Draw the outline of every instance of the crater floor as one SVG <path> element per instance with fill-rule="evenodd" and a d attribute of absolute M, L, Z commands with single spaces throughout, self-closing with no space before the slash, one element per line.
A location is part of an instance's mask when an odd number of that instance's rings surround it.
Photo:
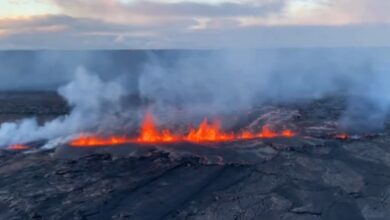
<path fill-rule="evenodd" d="M 132 146 L 122 146 L 117 148 L 81 149 L 73 149 L 65 146 L 52 150 L 31 153 L 0 151 L 0 219 L 158 219 L 262 219 L 309 220 L 313 219 L 334 220 L 358 219 L 375 220 L 386 220 L 390 218 L 390 137 L 386 132 L 376 136 L 345 140 L 334 139 L 325 132 L 325 126 L 311 126 L 316 121 L 324 122 L 331 120 L 339 106 L 334 105 L 335 101 L 322 100 L 317 103 L 308 104 L 297 110 L 300 115 L 294 119 L 298 126 L 307 125 L 307 133 L 310 137 L 303 136 L 289 140 L 261 140 L 227 143 L 212 147 L 208 146 L 195 146 L 183 144 L 179 146 L 156 146 L 136 149 Z M 318 106 L 322 106 L 322 112 L 318 112 Z M 309 117 L 304 117 L 311 112 L 315 112 Z"/>

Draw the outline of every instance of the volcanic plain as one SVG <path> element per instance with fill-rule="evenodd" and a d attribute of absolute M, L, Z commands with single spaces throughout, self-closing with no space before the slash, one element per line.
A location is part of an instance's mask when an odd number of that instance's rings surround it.
<path fill-rule="evenodd" d="M 337 120 L 345 106 L 344 99 L 340 97 L 330 97 L 323 99 L 286 106 L 258 106 L 248 115 L 243 126 L 255 126 L 269 121 L 276 124 L 287 124 L 297 132 L 296 136 L 289 138 L 254 139 L 229 142 L 196 144 L 190 143 L 139 145 L 102 146 L 94 148 L 76 148 L 66 144 L 53 149 L 40 149 L 46 142 L 27 143 L 31 149 L 5 149 L 0 151 L 0 219 L 160 219 L 209 219 L 320 220 L 386 220 L 390 218 L 390 135 L 388 131 L 365 134 L 348 134 L 338 128 Z M 0 122 L 13 121 L 34 115 L 43 122 L 68 113 L 69 109 L 61 98 L 51 92 L 11 93 L 0 94 Z"/>

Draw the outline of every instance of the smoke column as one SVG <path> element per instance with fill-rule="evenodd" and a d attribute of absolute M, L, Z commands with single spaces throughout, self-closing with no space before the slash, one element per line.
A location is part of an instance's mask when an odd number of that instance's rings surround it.
<path fill-rule="evenodd" d="M 73 81 L 66 85 L 58 89 L 58 93 L 64 97 L 72 109 L 70 114 L 45 123 L 44 125 L 40 126 L 35 118 L 31 118 L 12 123 L 3 123 L 0 127 L 0 146 L 6 146 L 11 144 L 22 143 L 39 140 L 46 139 L 64 138 L 68 136 L 92 129 L 96 129 L 101 124 L 101 119 L 110 115 L 118 110 L 121 97 L 126 93 L 119 83 L 111 81 L 105 83 L 98 77 L 89 73 L 81 67 L 76 72 Z M 110 109 L 105 107 L 110 105 Z"/>
<path fill-rule="evenodd" d="M 349 51 L 333 49 L 335 50 L 284 50 L 280 52 L 276 50 L 262 51 L 216 51 L 205 54 L 183 54 L 177 57 L 174 62 L 165 62 L 158 57 L 152 55 L 149 63 L 147 63 L 139 79 L 139 92 L 142 97 L 153 101 L 154 107 L 165 114 L 164 116 L 174 118 L 178 116 L 175 110 L 179 105 L 180 111 L 190 115 L 217 115 L 234 112 L 245 112 L 253 106 L 268 103 L 292 103 L 308 101 L 332 95 L 343 96 L 347 101 L 347 108 L 340 120 L 340 126 L 347 130 L 356 132 L 383 129 L 387 114 L 390 108 L 390 73 L 389 53 L 385 51 L 377 54 L 370 51 Z"/>
<path fill-rule="evenodd" d="M 79 68 L 69 82 L 57 90 L 72 108 L 71 113 L 39 126 L 36 119 L 31 118 L 12 123 L 4 123 L 0 125 L 0 146 L 44 139 L 64 138 L 86 131 L 111 131 L 124 122 L 140 116 L 123 107 L 121 100 L 128 95 L 138 96 L 143 103 L 151 107 L 161 123 L 173 121 L 179 122 L 188 118 L 214 116 L 231 113 L 240 114 L 256 106 L 267 104 L 292 103 L 303 102 L 332 95 L 345 96 L 347 106 L 340 119 L 340 125 L 347 130 L 366 131 L 383 129 L 390 109 L 390 73 L 389 50 L 355 50 L 330 49 L 307 50 L 303 50 L 223 51 L 197 51 L 193 52 L 183 51 L 167 53 L 149 52 L 141 54 L 142 59 L 131 58 L 137 60 L 136 68 L 121 56 L 129 55 L 92 55 L 97 60 L 84 58 L 92 69 L 101 69 L 102 73 L 98 72 L 99 76 L 88 73 L 85 69 Z M 110 60 L 118 57 L 123 59 L 123 63 Z M 69 62 L 64 58 L 63 65 Z M 61 62 L 59 57 L 55 62 Z M 41 67 L 36 69 L 47 70 Z"/>

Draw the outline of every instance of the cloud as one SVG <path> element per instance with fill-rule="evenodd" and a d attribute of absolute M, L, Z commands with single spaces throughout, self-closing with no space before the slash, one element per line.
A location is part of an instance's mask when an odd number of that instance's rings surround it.
<path fill-rule="evenodd" d="M 0 20 L 0 42 L 0 47 L 6 49 L 16 48 L 21 49 L 38 49 L 42 48 L 57 49 L 89 49 L 160 48 L 183 48 L 187 49 L 210 48 L 250 48 L 273 47 L 336 47 L 351 46 L 368 47 L 373 46 L 378 47 L 390 45 L 390 24 L 371 24 L 336 26 L 324 26 L 320 25 L 302 26 L 242 26 L 235 19 L 204 20 L 205 24 L 193 19 L 179 20 L 169 23 L 162 22 L 151 25 L 127 24 L 108 22 L 96 19 L 71 17 L 67 16 L 37 16 L 24 19 L 16 19 Z"/>
<path fill-rule="evenodd" d="M 343 46 L 390 46 L 388 28 L 390 20 L 390 16 L 387 12 L 390 7 L 390 2 L 386 0 L 278 0 L 215 1 L 209 4 L 203 1 L 149 1 L 134 0 L 130 1 L 110 0 L 98 0 L 94 1 L 80 0 L 39 0 L 58 9 L 60 13 L 56 15 L 48 15 L 0 19 L 0 46 L 4 49 L 75 48 L 102 49 L 147 48 L 209 48 L 242 47 L 305 47 L 324 46 L 328 47 Z"/>
<path fill-rule="evenodd" d="M 381 23 L 390 22 L 390 14 L 388 13 L 390 9 L 390 1 L 384 0 L 368 0 L 370 1 L 364 0 L 331 0 L 328 5 L 329 14 L 333 14 L 337 15 L 344 14 L 344 16 L 350 18 L 351 22 L 356 23 Z"/>
<path fill-rule="evenodd" d="M 375 23 L 383 23 L 390 22 L 390 16 L 388 12 L 390 9 L 390 2 L 386 0 L 374 0 L 370 1 L 364 0 L 254 0 L 220 1 L 216 1 L 212 4 L 201 1 L 151 1 L 135 0 L 127 2 L 116 0 L 98 0 L 94 1 L 74 0 L 65 1 L 57 0 L 46 0 L 52 2 L 52 4 L 61 9 L 63 13 L 77 17 L 86 15 L 90 17 L 106 20 L 120 22 L 136 22 L 144 24 L 153 23 L 157 21 L 188 18 L 231 19 L 235 19 L 240 21 L 253 20 L 245 25 L 337 25 Z"/>
<path fill-rule="evenodd" d="M 66 49 L 73 48 L 87 48 L 91 49 L 118 48 L 147 48 L 152 46 L 150 41 L 159 39 L 159 34 L 173 32 L 183 29 L 196 24 L 196 21 L 190 19 L 180 20 L 168 24 L 163 22 L 149 25 L 129 24 L 123 24 L 103 21 L 97 19 L 70 17 L 72 16 L 55 15 L 57 16 L 36 16 L 20 19 L 0 19 L 0 47 L 4 49 L 10 49 L 14 48 L 25 49 L 54 48 Z"/>
<path fill-rule="evenodd" d="M 108 14 L 107 19 L 128 15 L 132 16 L 137 15 L 151 17 L 181 17 L 185 16 L 198 17 L 215 17 L 258 16 L 281 10 L 285 4 L 287 0 L 274 0 L 237 3 L 230 2 L 217 4 L 211 4 L 188 1 L 169 3 L 161 1 L 134 1 L 127 4 L 120 1 L 113 0 L 115 1 L 100 0 L 94 1 L 72 0 L 68 1 L 52 0 L 54 4 L 62 8 L 65 13 L 76 15 L 85 14 L 86 12 L 93 16 L 97 16 L 101 17 L 104 14 Z"/>
<path fill-rule="evenodd" d="M 361 24 L 386 23 L 390 22 L 390 15 L 388 12 L 390 9 L 390 1 L 384 0 L 305 0 L 289 0 L 282 16 L 279 17 L 279 24 L 286 24 L 305 25 L 309 24 L 316 25 L 338 25 Z"/>

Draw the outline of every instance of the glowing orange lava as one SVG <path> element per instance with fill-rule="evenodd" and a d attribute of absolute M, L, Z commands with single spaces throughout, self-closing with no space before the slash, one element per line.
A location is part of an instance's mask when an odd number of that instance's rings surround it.
<path fill-rule="evenodd" d="M 184 138 L 186 141 L 199 143 L 200 142 L 205 142 L 226 141 L 230 141 L 235 139 L 236 138 L 234 134 L 231 134 L 225 133 L 220 129 L 220 125 L 218 121 L 214 121 L 213 123 L 209 124 L 207 119 L 204 119 L 201 123 L 197 129 L 191 128 L 188 134 Z"/>
<path fill-rule="evenodd" d="M 30 147 L 20 144 L 14 144 L 16 145 L 12 145 L 7 148 L 8 150 L 17 151 L 29 150 L 30 148 Z"/>
<path fill-rule="evenodd" d="M 284 130 L 280 132 L 272 131 L 269 125 L 265 125 L 258 133 L 245 130 L 238 133 L 227 133 L 222 130 L 219 122 L 215 120 L 211 123 L 207 120 L 207 118 L 202 121 L 197 128 L 190 128 L 187 134 L 175 134 L 167 129 L 160 131 L 156 128 L 153 117 L 151 113 L 147 113 L 144 118 L 141 127 L 139 137 L 132 138 L 121 136 L 116 136 L 102 137 L 91 135 L 82 135 L 70 142 L 70 145 L 76 147 L 84 147 L 105 146 L 129 144 L 133 143 L 138 144 L 166 143 L 185 142 L 201 143 L 206 142 L 223 142 L 261 138 L 272 138 L 281 137 L 290 138 L 295 136 L 294 132 L 290 130 Z"/>
<path fill-rule="evenodd" d="M 136 142 L 143 143 L 148 143 L 169 142 L 173 142 L 178 140 L 175 136 L 170 133 L 170 131 L 165 129 L 161 133 L 157 130 L 155 126 L 153 117 L 151 113 L 147 112 L 142 123 L 140 136 L 136 139 Z"/>
<path fill-rule="evenodd" d="M 340 133 L 342 134 L 338 134 L 334 137 L 337 139 L 343 140 L 347 140 L 349 137 L 349 135 L 345 133 Z"/>
<path fill-rule="evenodd" d="M 70 145 L 75 146 L 81 147 L 98 146 L 117 145 L 118 145 L 129 143 L 133 141 L 125 137 L 114 136 L 106 137 L 100 137 L 92 135 L 87 135 L 83 134 L 78 137 L 70 142 Z"/>

